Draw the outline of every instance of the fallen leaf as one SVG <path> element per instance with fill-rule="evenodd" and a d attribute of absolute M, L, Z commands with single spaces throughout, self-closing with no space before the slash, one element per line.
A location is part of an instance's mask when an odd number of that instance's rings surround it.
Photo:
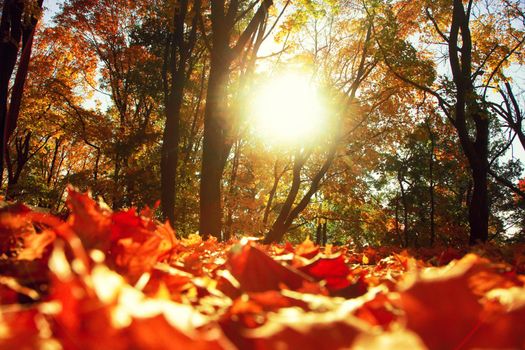
<path fill-rule="evenodd" d="M 241 289 L 248 292 L 261 292 L 271 290 L 279 290 L 283 288 L 297 289 L 301 287 L 303 283 L 311 280 L 308 277 L 298 271 L 280 264 L 273 259 L 261 250 L 249 243 L 239 247 L 237 252 L 233 252 L 229 260 L 229 269 L 234 277 L 239 281 Z"/>

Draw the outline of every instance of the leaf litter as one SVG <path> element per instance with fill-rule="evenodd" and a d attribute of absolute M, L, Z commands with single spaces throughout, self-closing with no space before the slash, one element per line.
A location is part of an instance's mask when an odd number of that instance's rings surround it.
<path fill-rule="evenodd" d="M 0 349 L 238 349 L 525 349 L 525 306 L 524 247 L 477 246 L 473 253 L 450 248 L 407 251 L 387 247 L 357 251 L 345 246 L 317 246 L 307 238 L 302 244 L 262 245 L 250 237 L 223 243 L 212 238 L 204 242 L 198 234 L 178 239 L 170 226 L 155 221 L 151 209 L 138 212 L 134 209 L 114 212 L 85 194 L 70 188 L 67 204 L 71 213 L 65 221 L 48 214 L 33 211 L 22 205 L 11 205 L 0 209 Z"/>

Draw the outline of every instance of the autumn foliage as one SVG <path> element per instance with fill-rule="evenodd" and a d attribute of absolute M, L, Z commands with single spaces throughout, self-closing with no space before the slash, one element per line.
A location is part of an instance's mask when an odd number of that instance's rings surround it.
<path fill-rule="evenodd" d="M 1 274 L 0 279 L 0 349 L 181 349 L 334 349 L 338 348 L 375 349 L 391 348 L 402 349 L 516 349 L 525 347 L 525 256 L 523 247 L 500 249 L 493 246 L 480 246 L 468 254 L 454 249 L 406 251 L 370 248 L 357 252 L 346 246 L 317 246 L 308 239 L 299 245 L 262 245 L 250 237 L 221 244 L 213 239 L 203 241 L 197 234 L 180 240 L 169 225 L 156 222 L 150 209 L 113 212 L 87 195 L 70 189 L 68 200 L 70 215 L 65 221 L 45 213 L 36 212 L 22 205 L 5 206 L 0 213 Z"/>

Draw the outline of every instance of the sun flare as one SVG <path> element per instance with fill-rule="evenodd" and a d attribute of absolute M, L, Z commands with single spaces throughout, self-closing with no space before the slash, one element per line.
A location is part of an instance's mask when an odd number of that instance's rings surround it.
<path fill-rule="evenodd" d="M 251 106 L 252 123 L 254 132 L 266 142 L 277 144 L 295 145 L 308 142 L 320 135 L 326 120 L 326 108 L 320 91 L 308 76 L 299 74 L 287 74 L 264 82 L 257 90 Z"/>

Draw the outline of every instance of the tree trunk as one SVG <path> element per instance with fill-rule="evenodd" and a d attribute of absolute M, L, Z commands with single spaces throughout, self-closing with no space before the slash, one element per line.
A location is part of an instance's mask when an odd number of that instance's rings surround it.
<path fill-rule="evenodd" d="M 407 209 L 408 204 L 407 203 L 405 190 L 403 184 L 403 177 L 401 172 L 398 172 L 398 182 L 400 187 L 401 195 L 401 199 L 403 207 L 403 219 L 404 225 L 403 229 L 404 243 L 404 247 L 407 248 L 409 244 L 408 225 L 408 207 Z"/>
<path fill-rule="evenodd" d="M 435 207 L 434 180 L 433 176 L 434 166 L 435 137 L 433 133 L 431 128 L 430 121 L 427 119 L 426 124 L 428 131 L 431 144 L 429 155 L 429 186 L 430 208 L 430 246 L 433 246 L 435 242 Z"/>
<path fill-rule="evenodd" d="M 301 181 L 300 176 L 301 170 L 308 157 L 309 156 L 297 152 L 294 160 L 292 184 L 285 201 L 279 213 L 279 214 L 265 238 L 265 243 L 277 242 L 281 240 L 288 228 L 286 224 L 287 219 L 289 216 L 300 188 Z"/>
<path fill-rule="evenodd" d="M 14 82 L 11 93 L 9 109 L 8 108 L 6 123 L 6 142 L 8 142 L 16 127 L 21 105 L 24 87 L 29 69 L 29 65 L 31 56 L 36 20 L 34 20 L 34 24 L 28 27 L 23 29 L 22 42 L 22 52 L 20 57 Z"/>
<path fill-rule="evenodd" d="M 473 245 L 474 244 L 487 241 L 488 237 L 488 228 L 489 208 L 487 184 L 487 171 L 483 169 L 472 169 L 473 185 L 474 183 L 472 197 L 469 208 L 469 221 L 471 232 L 469 239 L 469 244 Z"/>
<path fill-rule="evenodd" d="M 294 163 L 294 175 L 291 189 L 288 198 L 272 228 L 265 238 L 265 243 L 277 242 L 280 241 L 293 222 L 308 205 L 313 195 L 319 190 L 320 182 L 325 175 L 335 158 L 338 144 L 336 139 L 334 142 L 331 146 L 326 159 L 322 166 L 315 175 L 311 181 L 309 189 L 303 196 L 296 206 L 292 210 L 292 206 L 299 189 L 300 181 L 300 172 L 309 155 L 303 155 L 300 163 Z M 294 184 L 297 178 L 297 190 L 295 190 Z M 291 199 L 290 207 L 288 209 L 288 200 Z M 293 194 L 293 199 L 289 196 Z"/>
<path fill-rule="evenodd" d="M 163 79 L 165 103 L 165 115 L 166 119 L 163 134 L 163 141 L 161 151 L 161 207 L 164 218 L 169 221 L 172 227 L 176 227 L 175 203 L 176 205 L 177 172 L 179 157 L 180 129 L 181 110 L 183 103 L 183 96 L 188 77 L 194 67 L 189 62 L 190 58 L 195 46 L 197 29 L 197 20 L 201 7 L 201 1 L 195 1 L 193 5 L 194 13 L 191 28 L 185 41 L 185 23 L 189 8 L 188 0 L 183 0 L 177 3 L 179 7 L 174 7 L 173 20 L 173 31 L 166 39 L 163 73 Z M 168 70 L 171 75 L 168 77 Z"/>
<path fill-rule="evenodd" d="M 236 40 L 232 40 L 233 33 L 238 25 L 238 16 L 241 10 L 240 1 L 230 1 L 227 7 L 224 1 L 210 1 L 211 11 L 210 15 L 212 32 L 210 74 L 208 86 L 204 123 L 203 151 L 201 171 L 199 232 L 203 238 L 214 236 L 221 239 L 222 222 L 221 189 L 222 174 L 232 142 L 230 133 L 231 129 L 231 121 L 227 114 L 227 91 L 231 62 L 242 54 L 262 21 L 266 20 L 269 7 L 273 5 L 273 0 L 263 0 L 256 12 Z M 234 41 L 234 46 L 230 45 Z"/>
<path fill-rule="evenodd" d="M 487 113 L 478 102 L 479 98 L 474 89 L 472 78 L 472 43 L 470 31 L 468 14 L 461 0 L 453 0 L 453 13 L 448 46 L 450 59 L 450 64 L 456 89 L 455 117 L 454 124 L 464 153 L 468 161 L 472 173 L 473 185 L 472 198 L 469 203 L 469 218 L 470 230 L 469 243 L 485 242 L 488 238 L 489 207 L 487 182 L 488 164 L 489 122 Z M 474 140 L 472 138 L 468 122 L 473 122 L 475 127 Z"/>
<path fill-rule="evenodd" d="M 221 181 L 226 158 L 224 151 L 224 146 L 226 142 L 227 121 L 226 110 L 227 83 L 230 71 L 228 53 L 217 50 L 212 54 L 204 121 L 203 154 L 201 168 L 200 197 L 200 211 L 199 234 L 205 238 L 212 236 L 221 239 L 222 222 L 221 189 Z"/>
<path fill-rule="evenodd" d="M 12 162 L 10 157 L 10 153 L 8 149 L 6 151 L 6 161 L 8 172 L 8 180 L 6 190 L 6 198 L 10 200 L 15 199 L 18 195 L 18 184 L 23 168 L 30 158 L 29 150 L 30 146 L 30 140 L 32 135 L 29 131 L 24 137 L 17 137 L 15 141 L 16 159 Z"/>
<path fill-rule="evenodd" d="M 0 143 L 0 182 L 3 177 L 4 163 L 6 155 L 8 133 L 7 128 L 8 100 L 10 80 L 15 66 L 21 38 L 22 36 L 22 23 L 21 23 L 24 6 L 24 1 L 8 0 L 4 0 L 3 5 L 2 16 L 0 20 L 0 113 L 0 135 L 2 139 Z"/>
<path fill-rule="evenodd" d="M 321 220 L 319 217 L 318 220 L 316 231 L 316 243 L 317 245 L 321 245 L 322 241 L 322 225 Z"/>
<path fill-rule="evenodd" d="M 327 220 L 325 219 L 322 225 L 322 245 L 325 246 L 326 246 L 327 242 Z"/>
<path fill-rule="evenodd" d="M 48 186 L 51 184 L 52 179 L 55 172 L 55 168 L 58 154 L 61 143 L 61 139 L 60 138 L 56 138 L 55 143 L 55 149 L 54 147 L 53 155 L 46 182 Z"/>
<path fill-rule="evenodd" d="M 241 146 L 240 142 L 236 142 L 234 146 L 232 164 L 231 171 L 228 183 L 228 197 L 225 201 L 225 205 L 227 206 L 227 210 L 226 219 L 223 237 L 224 241 L 228 241 L 231 237 L 233 232 L 233 219 L 234 209 L 233 198 L 236 191 L 235 187 L 238 174 L 241 150 Z"/>
<path fill-rule="evenodd" d="M 29 25 L 23 26 L 22 18 L 24 14 L 24 1 L 9 0 L 5 0 L 3 5 L 2 16 L 0 24 L 0 133 L 2 140 L 0 143 L 0 183 L 3 175 L 4 160 L 6 155 L 8 142 L 16 127 L 18 117 L 23 93 L 24 85 L 27 77 L 32 47 L 34 33 L 38 19 L 38 14 L 31 14 Z M 22 42 L 22 51 L 14 83 L 12 90 L 9 108 L 7 107 L 9 83 L 15 66 L 19 49 L 20 41 Z M 39 0 L 37 3 L 39 9 L 42 9 L 43 0 Z"/>
<path fill-rule="evenodd" d="M 119 148 L 119 143 L 117 142 L 115 153 L 115 158 L 113 179 L 113 183 L 112 206 L 112 210 L 118 210 L 121 206 L 121 200 L 122 195 L 120 189 L 120 184 L 121 158 Z"/>
<path fill-rule="evenodd" d="M 399 237 L 399 242 L 401 246 L 403 243 L 403 238 L 402 234 L 400 230 L 400 226 L 399 207 L 399 198 L 400 197 L 396 196 L 395 205 L 395 223 L 396 221 L 395 228 L 397 237 Z"/>
<path fill-rule="evenodd" d="M 269 216 L 273 202 L 273 200 L 277 191 L 278 185 L 281 178 L 284 174 L 286 171 L 286 167 L 279 175 L 277 171 L 278 162 L 276 161 L 274 165 L 274 179 L 272 187 L 269 193 L 269 197 L 264 211 L 262 225 L 263 223 L 263 227 L 265 230 L 268 222 L 268 220 Z"/>
<path fill-rule="evenodd" d="M 164 217 L 170 222 L 173 228 L 175 224 L 175 210 L 176 188 L 176 179 L 178 160 L 178 147 L 180 139 L 180 109 L 182 101 L 182 90 L 174 96 L 170 96 L 166 108 L 166 120 L 163 135 L 163 142 L 161 150 L 161 206 Z"/>

